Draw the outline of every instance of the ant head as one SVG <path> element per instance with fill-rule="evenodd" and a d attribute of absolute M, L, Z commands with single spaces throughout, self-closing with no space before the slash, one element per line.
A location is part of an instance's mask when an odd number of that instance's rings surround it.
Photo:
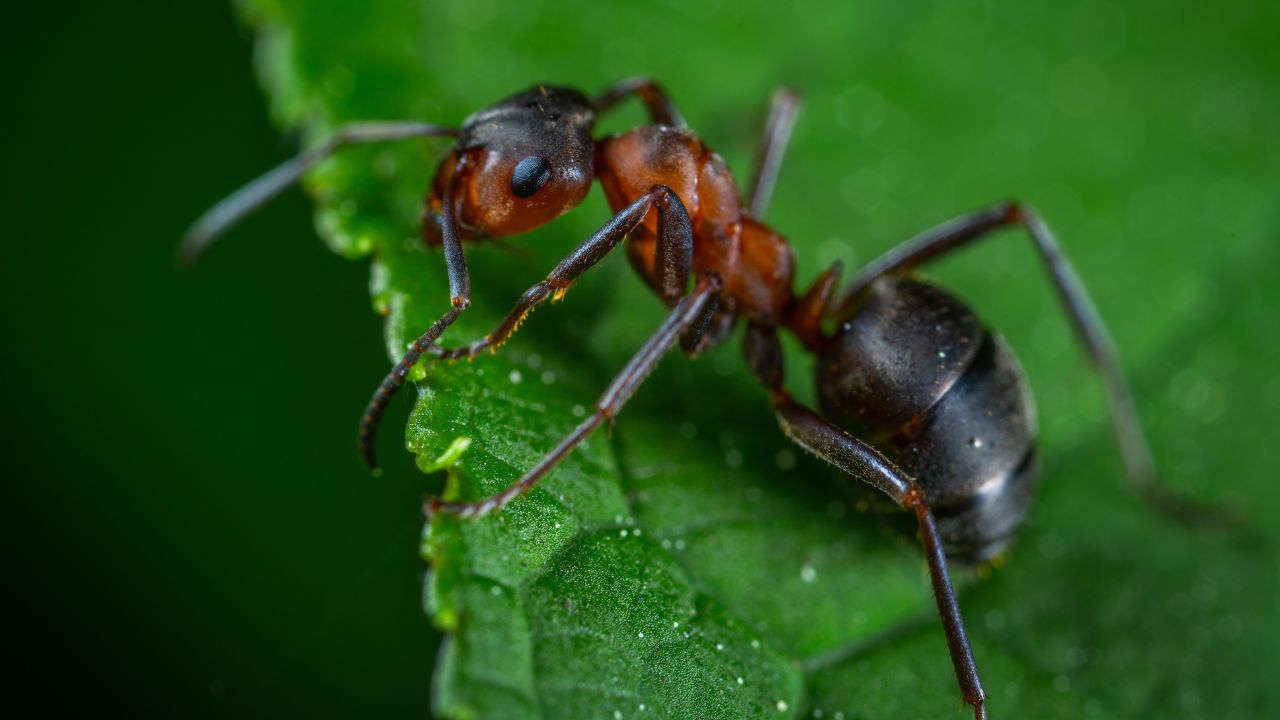
<path fill-rule="evenodd" d="M 576 90 L 538 85 L 468 117 L 459 132 L 457 144 L 441 164 L 427 202 L 428 222 L 424 223 L 428 244 L 438 244 L 444 203 L 451 201 L 462 237 L 503 237 L 527 232 L 569 211 L 585 198 L 594 176 L 592 131 L 596 119 L 589 100 Z"/>

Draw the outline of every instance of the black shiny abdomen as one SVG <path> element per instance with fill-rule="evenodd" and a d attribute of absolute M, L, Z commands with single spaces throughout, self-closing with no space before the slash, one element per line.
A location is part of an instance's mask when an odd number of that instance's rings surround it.
<path fill-rule="evenodd" d="M 1021 367 L 1001 337 L 985 329 L 975 314 L 957 298 L 932 285 L 911 277 L 887 277 L 876 282 L 818 360 L 816 370 L 819 399 L 826 418 L 881 450 L 920 484 L 934 512 L 947 554 L 960 560 L 981 561 L 1001 552 L 1012 540 L 1026 512 L 1036 474 L 1034 408 Z"/>

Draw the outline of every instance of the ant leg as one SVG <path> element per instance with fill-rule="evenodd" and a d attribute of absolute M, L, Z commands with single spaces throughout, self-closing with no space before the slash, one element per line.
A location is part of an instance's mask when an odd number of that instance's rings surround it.
<path fill-rule="evenodd" d="M 471 299 L 470 279 L 456 219 L 454 198 L 458 183 L 464 172 L 466 161 L 462 160 L 458 164 L 443 194 L 441 234 L 443 252 L 447 269 L 452 306 L 420 336 L 416 339 L 375 391 L 362 416 L 358 432 L 357 447 L 366 466 L 376 474 L 378 470 L 374 441 L 382 418 L 392 398 L 402 386 L 410 369 L 421 356 L 470 305 Z"/>
<path fill-rule="evenodd" d="M 636 95 L 645 105 L 653 123 L 677 127 L 685 127 L 686 123 L 682 115 L 660 84 L 652 78 L 643 76 L 625 79 L 606 89 L 593 98 L 592 104 L 596 114 L 603 114 L 630 95 Z"/>
<path fill-rule="evenodd" d="M 601 260 L 635 228 L 654 207 L 658 213 L 658 231 L 655 272 L 659 281 L 659 293 L 673 307 L 685 294 L 692 266 L 692 228 L 687 211 L 677 195 L 669 187 L 658 185 L 623 209 L 561 262 L 544 280 L 531 287 L 494 331 L 481 340 L 463 347 L 446 349 L 433 345 L 442 333 L 469 305 L 470 289 L 451 199 L 457 180 L 463 172 L 455 171 L 444 198 L 443 238 L 446 261 L 449 268 L 453 307 L 415 341 L 379 387 L 367 406 L 358 432 L 358 447 L 367 466 L 376 472 L 377 465 L 373 442 L 382 416 L 391 398 L 403 384 L 409 370 L 425 352 L 446 360 L 472 357 L 487 349 L 495 349 L 512 335 L 529 312 L 549 297 L 562 295 L 581 274 Z"/>
<path fill-rule="evenodd" d="M 641 384 L 681 336 L 704 326 L 715 309 L 722 283 L 718 275 L 707 274 L 700 277 L 692 292 L 679 301 L 663 323 L 628 362 L 597 401 L 594 412 L 585 419 L 539 462 L 510 486 L 496 494 L 472 502 L 446 502 L 436 498 L 429 500 L 424 509 L 429 517 L 439 513 L 451 514 L 466 518 L 485 514 L 501 508 L 533 487 L 596 428 L 606 420 L 612 421 Z"/>
<path fill-rule="evenodd" d="M 782 351 L 774 328 L 751 323 L 748 327 L 743 346 L 749 367 L 770 393 L 773 408 L 783 431 L 792 441 L 821 459 L 880 490 L 901 506 L 916 513 L 938 611 L 941 618 L 956 677 L 966 703 L 972 706 L 976 720 L 985 719 L 985 695 L 947 568 L 946 558 L 933 515 L 920 488 L 891 461 L 873 447 L 851 436 L 804 406 L 797 403 L 781 387 L 783 376 Z"/>
<path fill-rule="evenodd" d="M 745 198 L 748 216 L 758 219 L 762 218 L 768 207 L 780 167 L 795 124 L 800 102 L 799 94 L 791 88 L 782 87 L 775 91 L 770 110 L 765 123 L 752 180 Z"/>
<path fill-rule="evenodd" d="M 185 264 L 193 264 L 209 245 L 233 226 L 301 179 L 306 173 L 322 161 L 344 147 L 419 137 L 454 137 L 458 133 L 456 129 L 430 124 L 407 121 L 391 122 L 361 122 L 344 125 L 319 145 L 285 162 L 254 180 L 219 202 L 203 214 L 184 235 L 179 248 L 179 257 Z"/>
<path fill-rule="evenodd" d="M 1237 521 L 1230 510 L 1207 508 L 1179 495 L 1160 483 L 1155 472 L 1153 459 L 1137 414 L 1131 391 L 1120 369 L 1117 351 L 1107 329 L 1079 278 L 1045 223 L 1033 209 L 1016 201 L 996 205 L 952 220 L 918 235 L 886 253 L 862 269 L 854 279 L 833 314 L 841 320 L 851 315 L 861 294 L 877 279 L 885 275 L 908 271 L 949 252 L 966 246 L 1001 228 L 1017 225 L 1025 227 L 1074 328 L 1102 381 L 1108 403 L 1114 436 L 1125 465 L 1129 482 L 1147 501 L 1166 514 L 1185 523 L 1206 522 L 1228 526 Z"/>
<path fill-rule="evenodd" d="M 949 574 L 945 555 L 933 515 L 920 488 L 890 461 L 872 447 L 852 437 L 816 414 L 792 400 L 783 390 L 773 390 L 773 403 L 780 425 L 789 438 L 818 457 L 881 490 L 901 506 L 916 513 L 929 568 L 932 587 L 958 683 L 965 701 L 972 706 L 976 720 L 985 719 L 985 695 Z"/>
<path fill-rule="evenodd" d="M 454 360 L 474 357 L 486 350 L 494 351 L 511 337 L 531 311 L 548 298 L 563 295 L 574 281 L 608 254 L 640 223 L 652 208 L 656 207 L 658 212 L 657 265 L 656 273 L 660 279 L 660 293 L 669 306 L 673 306 L 685 294 L 692 265 L 692 230 L 687 211 L 677 195 L 666 186 L 656 186 L 647 193 L 631 203 L 571 253 L 542 281 L 529 288 L 497 327 L 483 338 L 468 345 L 453 348 L 431 347 L 428 352 L 441 359 Z"/>
<path fill-rule="evenodd" d="M 810 352 L 818 353 L 826 339 L 822 327 L 822 321 L 828 315 L 838 289 L 839 277 L 843 270 L 843 263 L 837 260 L 812 283 L 814 284 L 787 309 L 783 325 L 794 333 Z"/>

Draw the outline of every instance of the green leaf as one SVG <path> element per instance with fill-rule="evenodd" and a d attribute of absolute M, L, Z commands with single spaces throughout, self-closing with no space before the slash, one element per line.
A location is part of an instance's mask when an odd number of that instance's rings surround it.
<path fill-rule="evenodd" d="M 1071 10 L 1010 3 L 978 22 L 961 6 L 827 3 L 787 13 L 774 3 L 728 3 L 714 14 L 689 4 L 646 5 L 449 3 L 250 0 L 242 8 L 260 34 L 261 68 L 278 121 L 314 141 L 346 120 L 410 118 L 451 123 L 519 88 L 543 79 L 597 89 L 628 74 L 660 76 L 698 130 L 740 170 L 748 166 L 756 119 L 773 85 L 799 84 L 807 104 L 769 220 L 793 239 L 804 282 L 838 258 L 855 267 L 914 231 L 1011 194 L 1040 205 L 1088 283 L 1124 352 L 1162 469 L 1175 487 L 1204 498 L 1247 500 L 1255 522 L 1279 511 L 1277 487 L 1254 470 L 1280 462 L 1274 428 L 1241 434 L 1224 417 L 1248 417 L 1280 402 L 1272 334 L 1278 254 L 1270 208 L 1278 158 L 1255 151 L 1261 129 L 1278 126 L 1274 59 L 1248 11 L 1217 16 L 1206 28 L 1171 21 L 1167 6 L 1088 3 Z M 436 669 L 434 709 L 452 718 L 763 717 L 889 718 L 954 716 L 961 706 L 914 539 L 896 519 L 861 512 L 855 487 L 786 443 L 731 344 L 695 362 L 669 357 L 609 432 L 597 431 L 540 486 L 499 514 L 472 521 L 440 519 L 424 535 L 428 611 L 449 636 Z M 994 717 L 1260 717 L 1280 706 L 1270 675 L 1279 664 L 1276 529 L 1259 522 L 1233 535 L 1192 532 L 1155 515 L 1123 487 L 1099 397 L 1025 240 L 1012 232 L 936 269 L 1018 348 L 1040 401 L 1045 479 L 1027 526 L 1004 568 L 985 579 L 962 572 L 963 604 Z M 424 368 L 406 439 L 423 472 L 447 471 L 446 496 L 472 498 L 504 488 L 560 439 L 664 314 L 660 303 L 613 257 L 557 304 L 539 311 L 497 356 Z M 339 254 L 372 257 L 374 309 L 386 315 L 390 359 L 448 306 L 443 261 L 418 242 L 418 208 L 440 145 L 405 144 L 348 151 L 308 179 L 321 235 Z M 516 241 L 529 256 L 481 245 L 469 249 L 476 303 L 446 335 L 452 345 L 486 333 L 528 286 L 609 216 L 596 192 L 571 216 Z M 788 346 L 789 386 L 810 399 L 811 361 Z M 641 122 L 634 107 L 604 129 Z"/>

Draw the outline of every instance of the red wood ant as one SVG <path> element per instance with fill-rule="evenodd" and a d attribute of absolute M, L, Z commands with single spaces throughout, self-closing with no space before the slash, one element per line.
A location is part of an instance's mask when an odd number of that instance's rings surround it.
<path fill-rule="evenodd" d="M 916 516 L 938 609 L 963 697 L 979 719 L 985 717 L 985 697 L 947 569 L 947 558 L 973 563 L 990 558 L 1008 547 L 1025 515 L 1036 475 L 1034 414 L 1026 380 L 1010 348 L 956 297 L 909 274 L 924 263 L 1010 226 L 1024 226 L 1106 392 L 1115 437 L 1132 484 L 1155 505 L 1182 519 L 1199 515 L 1198 508 L 1158 484 L 1143 433 L 1111 339 L 1074 271 L 1044 222 L 1031 208 L 1016 202 L 1002 203 L 962 216 L 918 235 L 861 269 L 842 294 L 836 294 L 841 267 L 837 261 L 801 297 L 793 294 L 794 258 L 789 242 L 762 221 L 799 106 L 796 94 L 784 89 L 775 94 L 745 205 L 726 163 L 689 130 L 669 96 L 652 79 L 636 78 L 617 84 L 592 99 L 573 88 L 537 85 L 472 115 L 456 129 L 413 122 L 361 123 L 344 126 L 324 144 L 276 168 L 209 210 L 184 237 L 183 254 L 192 260 L 221 233 L 299 179 L 307 170 L 345 146 L 427 136 L 455 137 L 427 195 L 423 231 L 427 245 L 443 247 L 452 306 L 416 340 L 375 392 L 361 420 L 357 445 L 368 467 L 376 469 L 373 439 L 384 410 L 422 354 L 451 361 L 498 349 L 536 305 L 563 292 L 627 238 L 627 258 L 672 312 L 603 392 L 592 413 L 519 480 L 498 494 L 466 502 L 427 501 L 425 512 L 477 516 L 499 509 L 534 485 L 598 426 L 615 417 L 658 362 L 677 342 L 689 356 L 724 342 L 740 319 L 745 319 L 744 351 L 752 372 L 767 389 L 781 428 L 795 443 L 873 487 Z M 436 340 L 471 304 L 464 241 L 518 235 L 546 223 L 579 205 L 597 177 L 615 215 L 524 294 L 494 331 L 469 345 L 444 349 Z M 821 414 L 798 404 L 784 389 L 779 328 L 790 331 L 816 357 Z M 593 137 L 597 117 L 631 95 L 643 101 L 652 123 L 598 140 Z"/>

